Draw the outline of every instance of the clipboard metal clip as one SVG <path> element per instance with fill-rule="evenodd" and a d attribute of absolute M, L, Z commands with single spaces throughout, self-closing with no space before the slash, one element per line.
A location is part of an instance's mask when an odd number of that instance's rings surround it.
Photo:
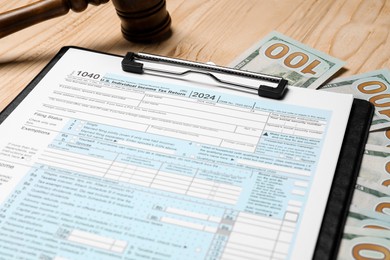
<path fill-rule="evenodd" d="M 287 91 L 287 85 L 288 81 L 280 77 L 245 71 L 224 67 L 202 63 L 183 60 L 143 53 L 128 52 L 122 61 L 122 67 L 123 71 L 140 74 L 142 74 L 146 71 L 156 72 L 160 74 L 167 74 L 171 76 L 183 76 L 190 73 L 196 73 L 209 76 L 216 81 L 220 83 L 230 85 L 236 88 L 252 91 L 256 91 L 259 96 L 275 99 L 282 99 Z M 233 76 L 242 78 L 243 77 L 251 80 L 255 80 L 255 85 L 244 84 L 238 80 L 237 82 L 229 80 L 221 79 L 225 75 Z M 161 69 L 161 65 L 172 65 L 167 67 L 175 68 L 170 70 Z M 160 66 L 151 66 L 152 63 L 160 64 Z M 179 70 L 175 69 L 180 68 Z"/>

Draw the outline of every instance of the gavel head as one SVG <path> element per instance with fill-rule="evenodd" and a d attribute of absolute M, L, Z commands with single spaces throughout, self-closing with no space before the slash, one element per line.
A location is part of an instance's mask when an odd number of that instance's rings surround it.
<path fill-rule="evenodd" d="M 69 0 L 65 2 L 62 2 L 67 5 L 68 5 L 68 8 L 75 12 L 81 12 L 85 10 L 88 6 L 88 4 L 96 5 L 97 6 L 101 4 L 107 3 L 110 0 Z"/>
<path fill-rule="evenodd" d="M 148 43 L 163 40 L 169 37 L 171 33 L 170 25 L 171 23 L 171 19 L 166 9 L 166 0 L 111 0 L 121 21 L 121 27 L 124 38 L 130 41 Z"/>
<path fill-rule="evenodd" d="M 128 40 L 136 42 L 153 42 L 162 40 L 168 37 L 171 33 L 170 27 L 171 21 L 170 17 L 166 9 L 166 4 L 165 0 L 112 0 L 114 6 L 121 20 L 121 25 L 123 36 Z M 67 14 L 70 9 L 76 12 L 81 12 L 87 9 L 88 4 L 97 5 L 106 3 L 110 0 L 41 0 L 23 7 L 8 11 L 0 14 L 0 38 L 43 21 L 56 17 Z"/>

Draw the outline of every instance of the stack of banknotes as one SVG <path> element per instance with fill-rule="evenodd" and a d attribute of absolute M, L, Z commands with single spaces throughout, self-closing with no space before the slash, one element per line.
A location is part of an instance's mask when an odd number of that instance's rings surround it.
<path fill-rule="evenodd" d="M 343 93 L 351 93 L 356 98 L 370 101 L 376 107 L 362 163 L 345 227 L 343 236 L 338 255 L 338 259 L 390 259 L 390 69 L 377 70 L 353 76 L 329 80 L 344 64 L 344 62 L 319 51 L 313 49 L 305 45 L 277 32 L 273 32 L 259 42 L 236 59 L 230 66 L 239 69 L 257 72 L 282 77 L 289 81 L 289 85 L 294 86 Z"/>

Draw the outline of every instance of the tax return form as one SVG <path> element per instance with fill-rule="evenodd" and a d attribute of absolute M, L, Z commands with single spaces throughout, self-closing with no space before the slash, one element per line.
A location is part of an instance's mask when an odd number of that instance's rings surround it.
<path fill-rule="evenodd" d="M 281 101 L 264 98 L 251 94 L 219 87 L 203 80 L 179 80 L 174 78 L 124 72 L 121 68 L 121 57 L 73 48 L 69 48 L 0 126 L 0 258 L 11 259 L 311 259 L 314 250 L 353 99 L 351 95 L 315 91 L 290 87 L 286 97 Z"/>

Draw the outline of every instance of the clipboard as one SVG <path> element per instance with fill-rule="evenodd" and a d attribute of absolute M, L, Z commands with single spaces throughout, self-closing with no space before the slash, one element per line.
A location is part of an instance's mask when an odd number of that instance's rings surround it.
<path fill-rule="evenodd" d="M 364 151 L 365 144 L 367 140 L 370 124 L 374 111 L 372 104 L 367 101 L 354 99 L 344 139 L 326 208 L 314 253 L 313 259 L 334 259 L 337 255 L 338 249 L 352 196 Z M 263 85 L 258 88 L 249 87 L 251 92 L 253 89 L 258 95 L 282 100 L 287 91 L 286 81 L 281 78 L 265 75 L 255 75 L 249 72 L 243 72 L 217 66 L 191 62 L 144 54 L 129 53 L 123 58 L 122 65 L 124 70 L 133 73 L 142 73 L 145 69 L 140 61 L 144 59 L 151 61 L 163 62 L 182 66 L 194 73 L 199 73 L 206 74 L 215 80 L 219 81 L 221 80 L 212 73 L 236 73 L 237 76 L 248 77 L 259 77 L 257 79 L 270 82 L 272 86 Z M 69 49 L 72 48 L 109 55 L 114 55 L 77 47 L 70 46 L 68 47 L 63 47 L 51 61 L 47 65 L 31 82 L 0 114 L 0 124 L 8 117 L 23 100 L 56 64 Z M 234 86 L 240 88 L 239 83 L 233 83 Z"/>
<path fill-rule="evenodd" d="M 374 113 L 374 108 L 372 104 L 365 100 L 355 99 L 352 106 L 351 112 L 337 166 L 328 202 L 324 216 L 319 238 L 318 239 L 313 259 L 336 259 L 344 228 L 353 194 L 354 189 L 359 172 L 365 146 L 368 136 L 372 118 Z"/>

